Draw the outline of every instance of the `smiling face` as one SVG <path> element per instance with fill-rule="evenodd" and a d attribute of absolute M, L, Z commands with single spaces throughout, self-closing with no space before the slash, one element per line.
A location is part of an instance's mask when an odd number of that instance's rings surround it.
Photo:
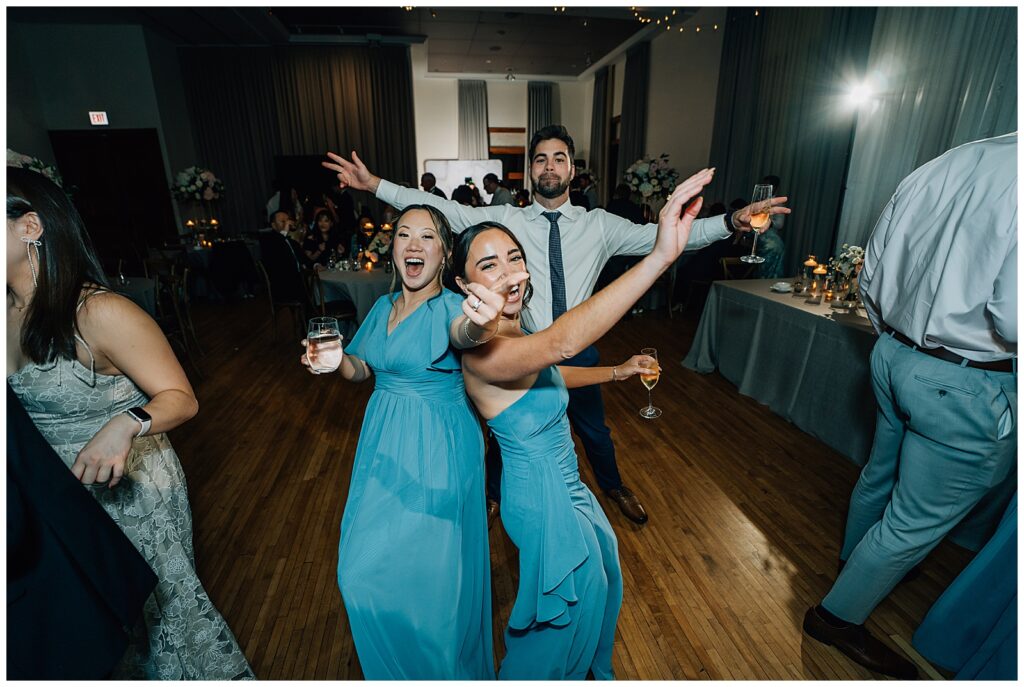
<path fill-rule="evenodd" d="M 566 194 L 569 184 L 575 173 L 575 168 L 573 162 L 570 158 L 567 144 L 559 139 L 546 139 L 537 144 L 531 164 L 530 173 L 535 192 L 548 199 L 553 199 Z"/>
<path fill-rule="evenodd" d="M 410 291 L 417 291 L 440 282 L 440 271 L 445 254 L 445 248 L 431 216 L 427 211 L 418 209 L 406 212 L 399 218 L 393 242 L 392 252 L 397 270 L 404 287 Z"/>
<path fill-rule="evenodd" d="M 522 250 L 510 236 L 500 229 L 487 229 L 474 238 L 467 255 L 465 268 L 466 280 L 459 277 L 455 280 L 465 292 L 466 281 L 479 284 L 489 288 L 502 277 L 527 270 Z M 523 308 L 523 295 L 526 291 L 528 280 L 512 287 L 509 292 L 503 314 L 509 317 L 515 316 Z"/>
<path fill-rule="evenodd" d="M 321 214 L 317 219 L 317 225 L 321 233 L 328 233 L 331 229 L 333 225 L 333 222 L 329 214 Z"/>

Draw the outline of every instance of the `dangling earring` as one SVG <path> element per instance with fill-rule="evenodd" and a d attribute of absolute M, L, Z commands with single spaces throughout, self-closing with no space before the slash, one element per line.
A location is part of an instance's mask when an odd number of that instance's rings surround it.
<path fill-rule="evenodd" d="M 36 265 L 33 263 L 32 254 L 32 249 L 34 246 L 36 255 L 35 262 L 38 263 L 40 259 L 39 256 L 39 246 L 41 245 L 41 241 L 32 239 L 24 236 L 19 239 L 26 244 L 26 248 L 28 260 L 33 279 L 33 283 L 35 287 L 38 287 L 38 273 Z"/>

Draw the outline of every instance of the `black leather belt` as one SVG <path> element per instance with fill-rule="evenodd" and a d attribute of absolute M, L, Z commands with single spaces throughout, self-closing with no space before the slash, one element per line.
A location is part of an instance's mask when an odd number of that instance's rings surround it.
<path fill-rule="evenodd" d="M 981 362 L 969 360 L 942 347 L 934 348 L 925 348 L 918 345 L 901 333 L 887 326 L 886 332 L 899 342 L 920 352 L 935 358 L 963 366 L 965 359 L 967 367 L 999 372 L 1014 372 L 1013 359 L 1009 359 L 986 362 Z"/>

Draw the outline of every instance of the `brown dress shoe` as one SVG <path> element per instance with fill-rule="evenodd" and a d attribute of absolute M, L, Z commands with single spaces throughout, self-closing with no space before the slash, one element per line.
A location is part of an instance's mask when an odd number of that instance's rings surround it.
<path fill-rule="evenodd" d="M 487 514 L 488 530 L 492 527 L 493 523 L 497 518 L 500 511 L 500 506 L 498 502 L 492 499 L 487 499 Z"/>
<path fill-rule="evenodd" d="M 623 485 L 621 488 L 605 490 L 605 495 L 614 500 L 624 515 L 633 522 L 639 524 L 643 524 L 647 522 L 648 516 L 645 510 L 634 493 Z"/>
<path fill-rule="evenodd" d="M 869 633 L 863 625 L 850 625 L 840 628 L 828 623 L 817 611 L 817 607 L 812 607 L 806 612 L 802 629 L 812 638 L 825 644 L 834 646 L 842 653 L 852 660 L 870 670 L 902 680 L 913 680 L 918 678 L 918 672 L 915 665 Z"/>

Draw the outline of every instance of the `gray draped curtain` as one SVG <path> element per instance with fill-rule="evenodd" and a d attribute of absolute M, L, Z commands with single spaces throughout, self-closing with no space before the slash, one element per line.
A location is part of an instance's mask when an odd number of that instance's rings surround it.
<path fill-rule="evenodd" d="M 625 70 L 621 121 L 620 142 L 615 173 L 615 183 L 621 178 L 623 170 L 645 154 L 646 140 L 647 105 L 650 76 L 650 42 L 641 42 L 628 49 Z M 664 116 L 671 116 L 669 112 Z"/>
<path fill-rule="evenodd" d="M 589 167 L 599 179 L 597 184 L 599 200 L 603 204 L 607 204 L 610 193 L 614 186 L 610 188 L 608 182 L 607 158 L 608 130 L 610 125 L 608 107 L 608 89 L 609 67 L 605 66 L 598 70 L 595 75 L 591 124 L 591 134 L 589 150 Z"/>
<path fill-rule="evenodd" d="M 878 9 L 867 70 L 882 92 L 858 117 L 847 188 L 837 242 L 864 245 L 879 216 L 900 181 L 912 171 L 950 148 L 971 141 L 1017 130 L 1017 8 L 1004 7 L 887 7 Z"/>
<path fill-rule="evenodd" d="M 485 160 L 489 158 L 488 145 L 488 112 L 486 82 L 482 80 L 458 80 L 458 113 L 459 158 L 463 160 Z"/>
<path fill-rule="evenodd" d="M 227 232 L 255 229 L 265 223 L 265 203 L 274 191 L 274 156 L 323 155 L 329 150 L 346 154 L 355 149 L 373 173 L 398 181 L 416 181 L 416 164 L 411 73 L 407 47 L 287 47 L 273 48 L 181 48 L 179 54 L 200 165 L 210 167 L 225 183 L 227 191 L 217 210 Z"/>
<path fill-rule="evenodd" d="M 529 142 L 535 132 L 544 127 L 554 123 L 553 110 L 553 84 L 549 82 L 528 82 L 527 121 L 527 145 L 526 156 L 529 155 Z M 530 159 L 525 159 L 524 187 L 533 189 L 529 177 Z"/>
<path fill-rule="evenodd" d="M 724 39 L 710 163 L 717 168 L 716 177 L 704 195 L 710 201 L 728 202 L 737 197 L 749 200 L 754 184 L 768 173 L 780 176 L 782 193 L 790 196 L 794 212 L 786 220 L 782 234 L 786 247 L 784 265 L 787 273 L 794 273 L 805 255 L 830 256 L 847 154 L 853 129 L 853 115 L 844 106 L 846 79 L 865 71 L 875 15 L 875 8 L 813 7 L 791 8 L 774 7 L 762 9 L 757 17 L 749 9 L 729 10 Z"/>

